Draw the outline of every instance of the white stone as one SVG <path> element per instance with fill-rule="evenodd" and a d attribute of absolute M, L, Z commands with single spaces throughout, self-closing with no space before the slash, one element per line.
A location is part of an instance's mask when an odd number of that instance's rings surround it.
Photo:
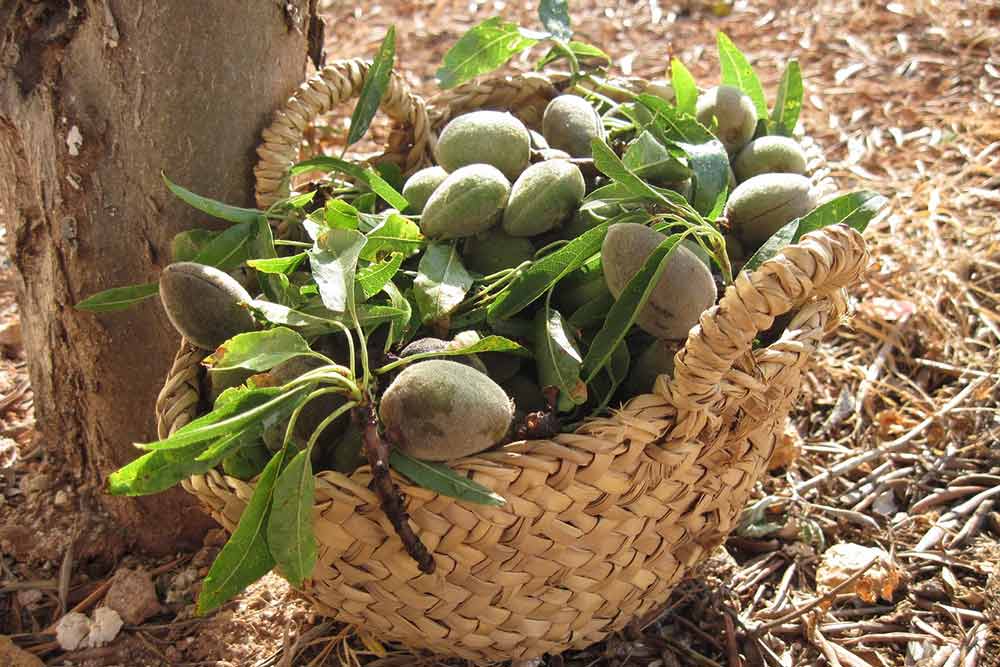
<path fill-rule="evenodd" d="M 123 621 L 120 615 L 115 611 L 107 607 L 100 607 L 94 612 L 87 644 L 91 647 L 97 647 L 102 646 L 110 642 L 116 638 L 123 625 Z"/>
<path fill-rule="evenodd" d="M 61 648 L 65 651 L 70 651 L 78 649 L 82 646 L 90 631 L 90 620 L 83 614 L 76 612 L 71 612 L 62 617 L 57 626 L 56 638 Z"/>
<path fill-rule="evenodd" d="M 73 125 L 70 129 L 67 135 L 66 141 L 69 153 L 72 156 L 78 156 L 80 147 L 82 146 L 83 140 L 82 134 L 78 126 Z"/>

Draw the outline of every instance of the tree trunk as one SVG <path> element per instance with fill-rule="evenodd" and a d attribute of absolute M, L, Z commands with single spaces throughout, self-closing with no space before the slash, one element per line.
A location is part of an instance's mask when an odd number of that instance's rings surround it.
<path fill-rule="evenodd" d="M 73 305 L 91 294 L 114 286 L 153 281 L 168 262 L 171 237 L 181 230 L 216 224 L 172 197 L 163 185 L 161 174 L 204 195 L 251 207 L 254 149 L 272 112 L 293 92 L 304 76 L 314 0 L 8 0 L 0 5 L 0 214 L 7 225 L 10 257 L 18 272 L 18 295 L 37 420 L 48 457 L 59 462 L 78 488 L 101 489 L 108 473 L 138 455 L 131 443 L 155 438 L 153 403 L 179 342 L 157 299 L 124 312 L 96 315 L 75 311 Z M 131 541 L 144 550 L 162 553 L 193 544 L 211 524 L 180 489 L 144 499 L 100 498 Z"/>

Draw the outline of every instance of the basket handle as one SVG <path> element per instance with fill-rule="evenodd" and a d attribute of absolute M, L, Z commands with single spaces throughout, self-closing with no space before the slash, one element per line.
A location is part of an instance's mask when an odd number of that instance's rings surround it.
<path fill-rule="evenodd" d="M 815 298 L 830 297 L 859 278 L 868 261 L 868 252 L 860 233 L 844 225 L 838 224 L 804 235 L 798 243 L 785 248 L 751 274 L 741 273 L 727 290 L 719 304 L 702 314 L 699 324 L 691 331 L 683 349 L 675 356 L 675 372 L 667 387 L 671 401 L 677 408 L 714 417 L 721 415 L 725 404 L 721 383 L 739 359 L 749 352 L 758 333 L 771 327 L 775 318 Z"/>
<path fill-rule="evenodd" d="M 256 185 L 256 200 L 258 208 L 265 209 L 288 194 L 287 170 L 297 161 L 303 136 L 308 126 L 319 117 L 345 101 L 359 96 L 371 62 L 361 59 L 336 60 L 310 76 L 276 113 L 272 122 L 262 133 L 262 143 L 257 149 L 259 160 L 254 169 Z M 429 155 L 429 125 L 426 104 L 422 98 L 412 93 L 402 77 L 394 71 L 379 107 L 402 126 L 403 137 L 396 131 L 390 139 L 387 158 L 397 158 L 404 173 L 409 173 L 427 162 Z"/>

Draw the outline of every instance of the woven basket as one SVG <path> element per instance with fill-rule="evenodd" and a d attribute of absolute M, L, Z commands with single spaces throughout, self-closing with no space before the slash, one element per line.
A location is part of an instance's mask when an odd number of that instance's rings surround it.
<path fill-rule="evenodd" d="M 810 234 L 728 288 L 719 304 L 703 314 L 677 357 L 674 377 L 660 376 L 652 393 L 634 397 L 610 417 L 590 420 L 576 432 L 540 441 L 522 441 L 450 464 L 508 500 L 502 508 L 475 505 L 444 497 L 397 477 L 415 530 L 436 560 L 435 574 L 423 575 L 405 551 L 371 489 L 367 465 L 348 476 L 331 471 L 317 474 L 314 522 L 319 548 L 318 564 L 301 592 L 323 613 L 366 630 L 383 639 L 477 661 L 523 659 L 590 645 L 662 603 L 686 571 L 725 539 L 769 459 L 799 390 L 801 372 L 824 334 L 838 324 L 846 310 L 844 288 L 856 280 L 868 260 L 865 245 L 857 232 L 839 225 Z M 536 128 L 546 102 L 560 91 L 549 79 L 534 75 L 469 84 L 434 100 L 430 111 L 395 77 L 382 109 L 398 122 L 387 156 L 408 171 L 428 162 L 433 132 L 455 114 L 478 108 L 509 109 Z M 367 65 L 357 60 L 331 64 L 303 85 L 265 133 L 257 173 L 259 205 L 265 206 L 279 196 L 280 175 L 296 158 L 303 130 L 315 117 L 359 92 Z M 161 438 L 183 425 L 204 409 L 202 352 L 183 342 L 156 405 Z M 232 531 L 252 493 L 254 485 L 213 471 L 184 482 L 223 526 Z M 753 340 L 779 315 L 798 310 L 781 339 L 765 348 L 752 349 Z"/>

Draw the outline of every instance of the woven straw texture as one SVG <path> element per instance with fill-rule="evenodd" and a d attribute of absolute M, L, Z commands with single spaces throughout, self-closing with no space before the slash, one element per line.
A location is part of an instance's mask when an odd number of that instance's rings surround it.
<path fill-rule="evenodd" d="M 676 358 L 675 377 L 660 376 L 651 394 L 636 396 L 609 417 L 589 421 L 576 432 L 546 440 L 521 442 L 449 464 L 507 499 L 501 508 L 454 501 L 395 477 L 404 495 L 414 529 L 436 558 L 436 573 L 425 576 L 407 555 L 369 487 L 370 473 L 366 465 L 350 476 L 328 471 L 317 475 L 314 522 L 319 548 L 318 564 L 302 591 L 320 611 L 391 641 L 482 662 L 526 658 L 590 645 L 662 603 L 686 571 L 726 538 L 771 455 L 799 390 L 801 373 L 822 336 L 839 323 L 846 310 L 844 288 L 855 282 L 869 259 L 860 234 L 837 225 L 810 234 L 728 288 L 719 304 L 704 313 Z M 431 129 L 440 129 L 450 116 L 478 108 L 511 109 L 531 126 L 537 126 L 545 103 L 559 90 L 540 75 L 492 80 L 462 87 L 432 101 L 429 113 L 410 107 L 412 117 L 431 119 L 427 125 L 408 128 L 410 146 L 432 147 Z M 205 354 L 183 343 L 156 405 L 161 437 L 190 421 L 205 407 L 201 361 Z M 254 485 L 212 471 L 184 482 L 226 529 L 235 528 Z M 364 69 L 354 61 L 328 66 L 301 89 L 326 91 L 328 80 L 349 81 L 352 91 L 340 90 L 340 99 L 359 90 L 361 81 L 342 74 Z M 797 311 L 782 337 L 766 348 L 752 349 L 753 340 L 781 314 Z M 289 136 L 286 109 L 266 136 Z M 417 165 L 428 158 L 410 153 L 391 156 Z M 397 80 L 394 96 L 419 105 Z M 295 121 L 302 126 L 311 120 L 302 113 Z"/>
<path fill-rule="evenodd" d="M 259 160 L 254 170 L 257 207 L 266 209 L 288 194 L 287 171 L 297 160 L 304 133 L 314 120 L 333 110 L 336 106 L 359 95 L 370 64 L 364 60 L 353 59 L 334 62 L 326 66 L 303 83 L 282 109 L 277 112 L 271 125 L 262 132 L 262 144 L 257 149 Z M 389 148 L 383 158 L 399 165 L 405 175 L 427 164 L 429 124 L 426 107 L 423 101 L 412 93 L 401 77 L 393 71 L 380 107 L 395 123 L 387 143 Z"/>

